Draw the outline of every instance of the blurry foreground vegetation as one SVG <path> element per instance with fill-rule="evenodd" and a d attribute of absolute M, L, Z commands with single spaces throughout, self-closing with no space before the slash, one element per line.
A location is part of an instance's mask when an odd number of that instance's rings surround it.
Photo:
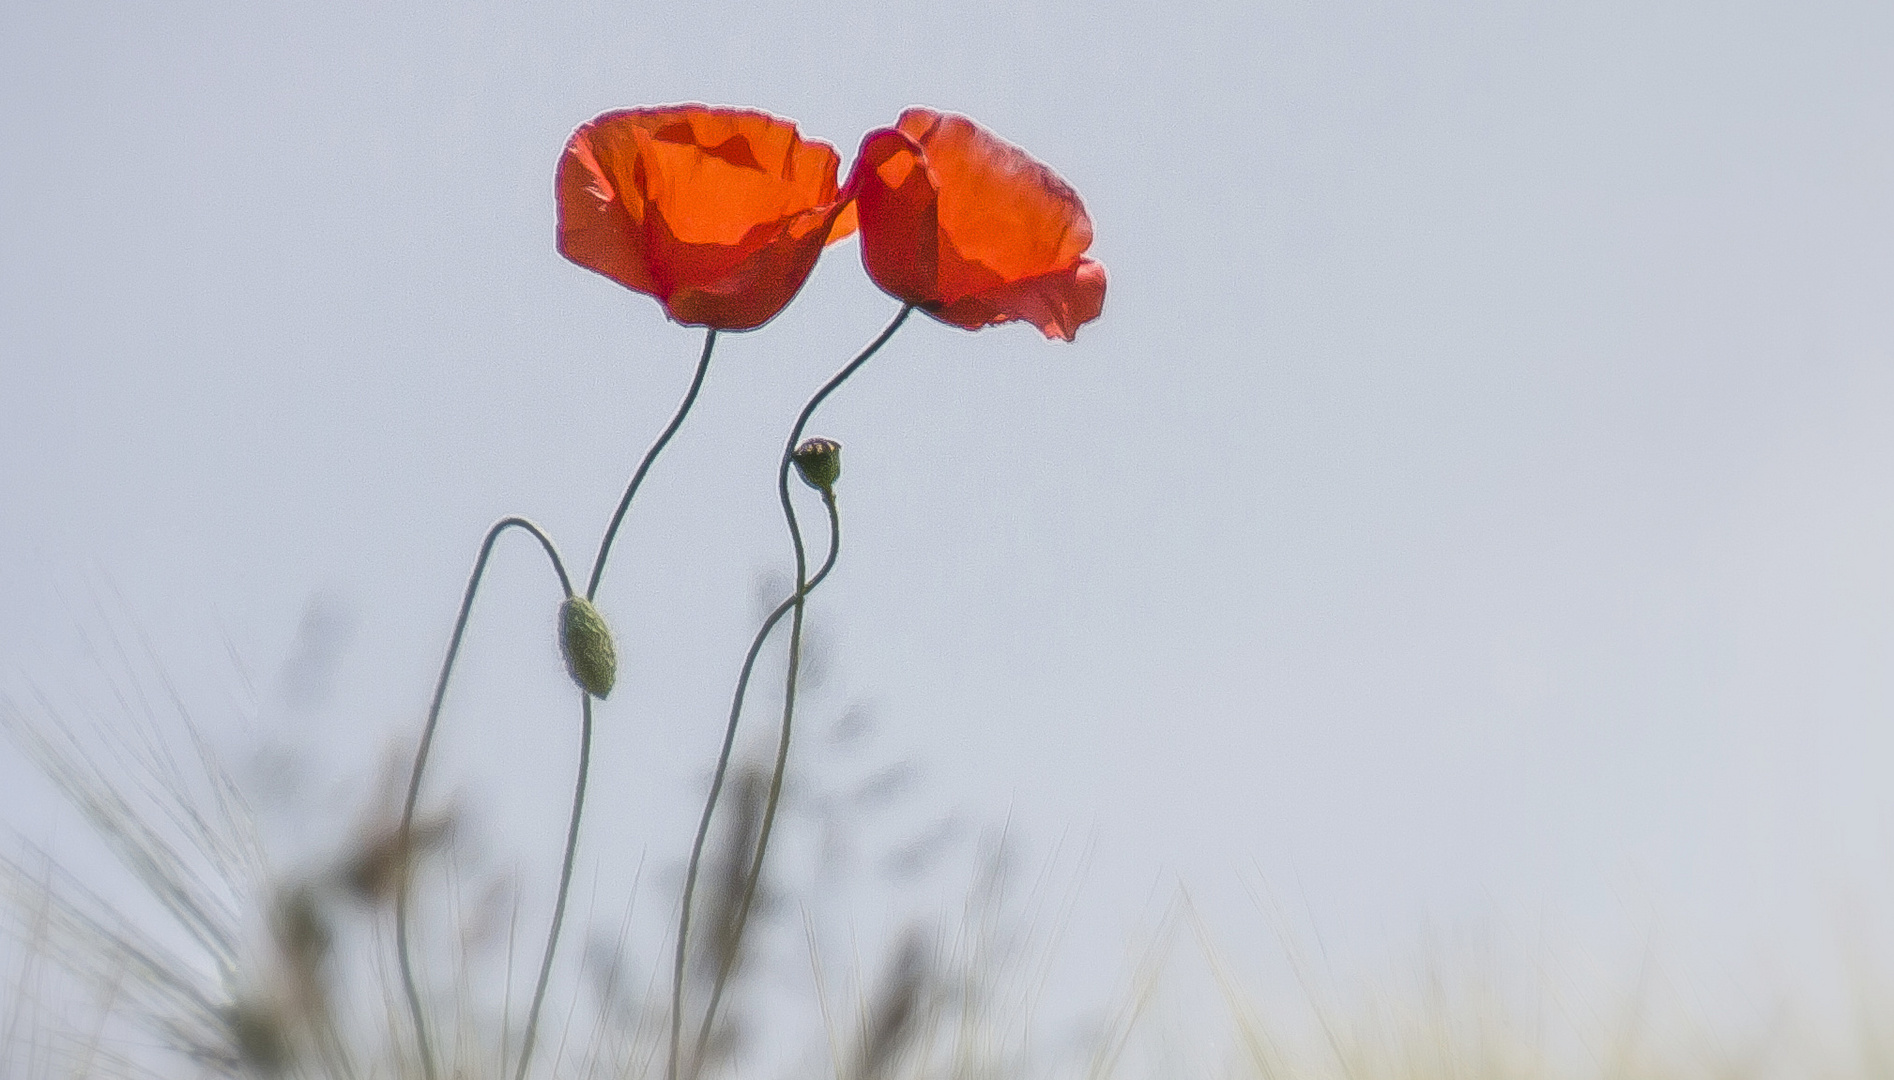
<path fill-rule="evenodd" d="M 1554 972 L 1508 987 L 1476 958 L 1449 956 L 1381 987 L 1330 986 L 1311 948 L 1286 935 L 1280 963 L 1303 989 L 1295 1008 L 1263 1005 L 1182 893 L 1137 947 L 1106 946 L 1131 958 L 1119 984 L 1087 1002 L 1047 1002 L 1044 988 L 1058 952 L 1061 897 L 1021 869 L 1000 832 L 986 833 L 954 921 L 914 924 L 878 946 L 880 954 L 837 961 L 819 927 L 834 921 L 835 875 L 773 874 L 765 901 L 772 914 L 741 940 L 727 932 L 760 809 L 764 770 L 742 771 L 707 879 L 711 891 L 690 984 L 697 996 L 718 966 L 731 963 L 738 982 L 704 1051 L 684 1060 L 684 1077 L 835 1077 L 843 1080 L 1222 1077 L 1264 1080 L 1734 1080 L 1769 1077 L 1880 1078 L 1894 1073 L 1881 1000 L 1866 977 L 1842 994 L 1853 1015 L 1799 1019 L 1791 1009 L 1751 1028 L 1710 1030 L 1639 985 L 1601 1003 L 1560 993 Z M 0 858 L 6 933 L 0 940 L 0 1077 L 419 1077 L 392 957 L 391 904 L 396 881 L 413 867 L 430 1010 L 442 1039 L 443 1076 L 479 1080 L 515 1075 L 523 1010 L 518 974 L 538 946 L 516 888 L 482 868 L 452 814 L 437 810 L 404 846 L 393 827 L 392 800 L 361 808 L 339 842 L 284 866 L 275 862 L 246 792 L 168 684 L 118 687 L 123 714 L 77 722 L 44 699 L 0 701 L 0 725 L 98 834 L 119 885 L 17 836 Z M 670 989 L 659 964 L 640 971 L 627 952 L 629 916 L 573 931 L 531 1077 L 664 1077 Z M 786 984 L 755 956 L 805 955 L 804 976 Z M 1096 1019 L 1078 1038 L 1052 1019 L 1077 1010 Z M 894 767 L 862 787 L 887 789 L 902 773 Z"/>

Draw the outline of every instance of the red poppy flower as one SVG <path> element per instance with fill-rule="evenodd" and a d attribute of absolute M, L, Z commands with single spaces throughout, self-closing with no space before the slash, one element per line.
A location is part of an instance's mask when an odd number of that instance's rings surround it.
<path fill-rule="evenodd" d="M 663 303 L 672 320 L 730 331 L 756 328 L 776 315 L 804 283 L 824 245 L 846 236 L 854 227 L 852 208 L 837 196 L 838 155 L 828 144 L 802 138 L 793 122 L 755 111 L 689 104 L 609 112 L 578 128 L 569 141 L 557 170 L 558 250 L 569 259 Z"/>
<path fill-rule="evenodd" d="M 865 269 L 881 289 L 949 324 L 971 329 L 1016 319 L 1033 323 L 1047 336 L 1072 340 L 1079 326 L 1100 315 L 1107 281 L 1103 265 L 1082 255 L 1092 241 L 1092 224 L 1077 194 L 1047 166 L 964 117 L 918 108 L 906 110 L 896 125 L 867 135 L 845 193 L 857 201 Z"/>

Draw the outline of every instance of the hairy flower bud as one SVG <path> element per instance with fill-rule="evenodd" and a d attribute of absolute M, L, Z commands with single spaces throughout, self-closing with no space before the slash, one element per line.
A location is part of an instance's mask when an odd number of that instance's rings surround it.
<path fill-rule="evenodd" d="M 608 696 L 615 682 L 617 660 L 612 636 L 604 620 L 592 603 L 582 597 L 574 595 L 563 601 L 560 613 L 560 637 L 566 663 L 571 676 L 584 690 L 601 699 Z"/>
<path fill-rule="evenodd" d="M 833 440 L 822 438 L 808 438 L 797 447 L 792 456 L 795 465 L 804 482 L 827 495 L 832 494 L 833 485 L 839 477 L 841 444 Z"/>

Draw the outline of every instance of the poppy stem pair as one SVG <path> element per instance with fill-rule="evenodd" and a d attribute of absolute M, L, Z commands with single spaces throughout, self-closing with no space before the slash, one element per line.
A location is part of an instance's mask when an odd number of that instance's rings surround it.
<path fill-rule="evenodd" d="M 569 629 L 571 609 L 576 597 L 569 575 L 550 537 L 537 525 L 522 517 L 510 516 L 490 527 L 471 574 L 439 675 L 411 772 L 398 830 L 405 848 L 411 842 L 413 817 L 449 679 L 465 633 L 474 600 L 496 540 L 507 528 L 521 528 L 537 538 L 556 571 L 567 605 L 562 612 Z M 515 1077 L 522 1080 L 529 1065 L 567 904 L 588 781 L 593 735 L 593 687 L 582 685 L 580 749 L 555 904 L 529 1011 Z M 682 425 L 702 389 L 718 335 L 714 327 L 706 332 L 703 348 L 687 392 L 666 428 L 648 449 L 629 482 L 602 537 L 581 607 L 595 619 L 589 603 L 596 596 L 617 534 L 631 504 L 653 464 Z M 403 989 L 412 1019 L 424 1080 L 437 1080 L 438 1068 L 433 1053 L 425 1012 L 414 977 L 408 922 L 408 875 L 405 868 L 398 882 L 395 902 L 396 946 Z"/>
<path fill-rule="evenodd" d="M 787 598 L 771 611 L 753 638 L 738 676 L 722 746 L 689 858 L 682 899 L 674 959 L 670 1077 L 676 1077 L 683 1013 L 684 973 L 694 897 L 712 819 L 724 787 L 745 696 L 763 646 L 779 622 L 830 573 L 839 554 L 840 520 L 832 497 L 827 500 L 830 522 L 830 544 L 825 562 L 798 593 Z M 720 990 L 728 969 L 720 968 L 717 983 Z M 701 1034 L 696 1057 L 701 1058 L 704 1040 Z M 706 1011 L 705 1031 L 715 1010 Z M 754 867 L 761 864 L 753 861 L 752 874 L 745 882 L 754 882 Z"/>
<path fill-rule="evenodd" d="M 831 531 L 828 555 L 813 577 L 808 572 L 806 549 L 790 492 L 789 474 L 805 430 L 816 409 L 890 340 L 916 308 L 905 304 L 878 336 L 813 395 L 803 408 L 789 434 L 779 466 L 779 497 L 796 558 L 796 590 L 771 612 L 755 636 L 741 668 L 720 753 L 688 863 L 674 953 L 672 1023 L 667 1079 L 678 1080 L 683 1013 L 684 979 L 691 909 L 709 828 L 724 783 L 748 685 L 763 644 L 785 614 L 792 615 L 783 712 L 775 765 L 743 894 L 731 930 L 732 939 L 740 939 L 754 901 L 783 786 L 794 713 L 806 598 L 832 570 L 839 552 L 840 534 L 839 516 L 832 488 L 823 491 Z M 701 1022 L 692 1060 L 702 1060 L 737 950 L 732 947 L 719 967 Z"/>

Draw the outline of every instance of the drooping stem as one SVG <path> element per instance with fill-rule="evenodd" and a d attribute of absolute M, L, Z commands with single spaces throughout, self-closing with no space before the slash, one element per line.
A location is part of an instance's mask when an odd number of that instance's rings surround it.
<path fill-rule="evenodd" d="M 587 786 L 593 734 L 592 694 L 581 691 L 581 746 L 555 905 L 523 1039 L 516 1077 L 523 1078 L 530 1062 L 538 1023 L 563 922 L 575 860 Z M 411 825 L 421 780 L 438 721 L 446 686 L 464 634 L 473 599 L 496 537 L 509 525 L 526 529 L 538 538 L 553 562 L 566 597 L 575 595 L 565 568 L 548 536 L 525 518 L 510 517 L 492 527 L 484 544 L 469 583 L 442 668 L 412 771 L 400 825 L 402 846 L 411 844 Z M 656 459 L 682 425 L 703 386 L 718 332 L 709 328 L 687 392 L 667 426 L 648 449 L 629 482 L 602 537 L 584 597 L 589 601 L 595 598 L 617 534 L 632 502 Z M 405 876 L 399 882 L 396 900 L 397 950 L 404 991 L 413 1020 L 425 1080 L 438 1080 L 423 1008 L 413 976 L 407 925 L 407 882 Z"/>
<path fill-rule="evenodd" d="M 915 309 L 905 304 L 880 334 L 811 397 L 800 412 L 790 432 L 779 464 L 778 493 L 796 556 L 796 590 L 787 602 L 793 615 L 783 723 L 776 763 L 743 898 L 731 930 L 733 940 L 740 940 L 755 895 L 781 791 L 787 756 L 789 728 L 792 723 L 804 606 L 808 593 L 833 564 L 837 547 L 834 543 L 817 579 L 808 577 L 806 553 L 790 494 L 789 479 L 795 451 L 815 410 L 885 345 Z M 682 1016 L 682 984 L 690 899 L 687 890 L 676 947 L 671 1045 L 667 1080 L 677 1080 Z M 728 958 L 717 973 L 703 1019 L 694 1053 L 701 1059 L 730 970 Z M 693 873 L 699 857 L 719 786 L 715 782 L 693 849 Z M 741 707 L 740 692 L 733 709 L 717 777 L 720 782 Z M 744 682 L 763 638 L 781 617 L 780 607 L 759 635 L 743 674 Z M 833 535 L 839 536 L 839 523 L 833 498 L 825 500 L 831 519 Z"/>
<path fill-rule="evenodd" d="M 495 523 L 486 534 L 468 582 L 432 698 L 420 742 L 417 747 L 398 829 L 398 849 L 404 859 L 396 878 L 395 928 L 398 962 L 403 988 L 414 1026 L 417 1047 L 425 1080 L 436 1080 L 437 1073 L 424 1012 L 412 970 L 408 926 L 409 869 L 406 863 L 412 856 L 412 824 L 421 783 L 437 728 L 448 682 L 469 622 L 471 609 L 497 538 L 510 528 L 522 529 L 539 541 L 557 575 L 564 596 L 573 596 L 570 578 L 552 540 L 538 525 L 523 517 L 509 516 Z"/>
<path fill-rule="evenodd" d="M 833 567 L 839 552 L 840 534 L 839 517 L 834 502 L 830 499 L 830 540 L 828 554 L 823 564 L 798 594 L 787 598 L 771 611 L 753 638 L 737 680 L 722 746 L 689 858 L 681 904 L 674 962 L 670 1074 L 675 1077 L 678 1045 L 681 1035 L 684 976 L 693 900 L 712 818 L 724 786 L 747 689 L 763 646 L 781 619 L 797 605 L 798 600 L 819 585 Z"/>
<path fill-rule="evenodd" d="M 632 477 L 601 540 L 585 595 L 588 600 L 595 599 L 617 533 L 637 492 L 654 462 L 680 427 L 694 404 L 705 378 L 717 337 L 717 329 L 707 329 L 699 361 L 688 389 L 671 421 L 648 450 Z"/>

